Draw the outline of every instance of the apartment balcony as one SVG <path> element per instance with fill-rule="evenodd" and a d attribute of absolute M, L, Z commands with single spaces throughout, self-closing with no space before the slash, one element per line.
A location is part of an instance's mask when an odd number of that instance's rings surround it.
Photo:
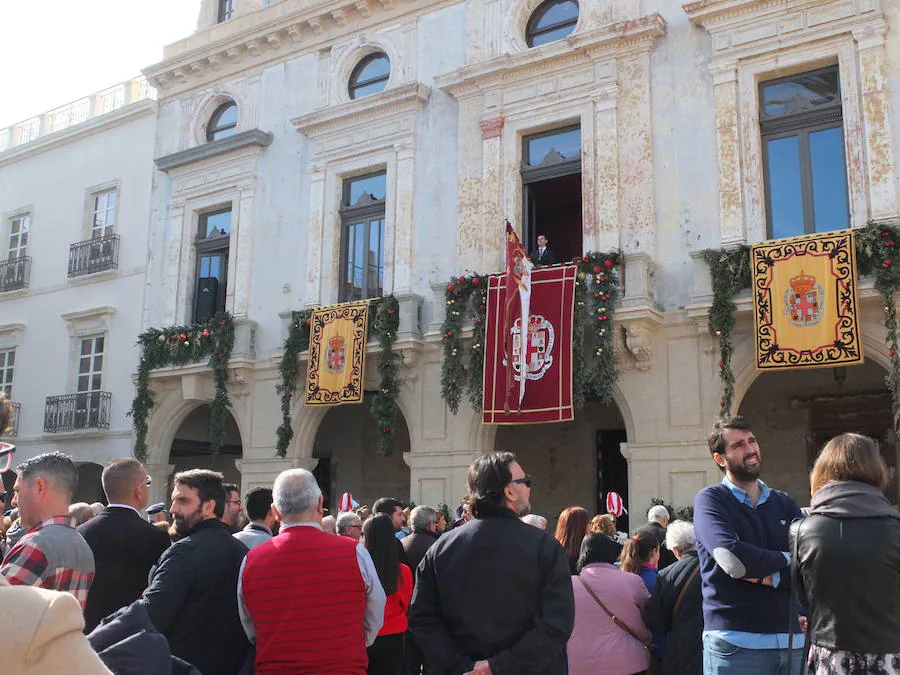
<path fill-rule="evenodd" d="M 27 256 L 20 256 L 22 257 L 10 258 L 4 261 L 0 261 L 0 293 L 15 291 L 27 288 L 29 284 L 31 265 L 31 257 Z"/>
<path fill-rule="evenodd" d="M 110 420 L 111 398 L 111 392 L 93 391 L 66 395 L 46 397 L 44 431 L 52 433 L 91 429 L 109 429 Z"/>
<path fill-rule="evenodd" d="M 18 430 L 21 406 L 21 402 L 14 402 L 10 402 L 13 412 L 12 417 L 10 421 L 11 426 L 8 436 L 18 436 Z"/>
<path fill-rule="evenodd" d="M 69 279 L 118 268 L 119 248 L 119 235 L 113 234 L 105 236 L 71 244 L 69 253 L 68 274 Z"/>

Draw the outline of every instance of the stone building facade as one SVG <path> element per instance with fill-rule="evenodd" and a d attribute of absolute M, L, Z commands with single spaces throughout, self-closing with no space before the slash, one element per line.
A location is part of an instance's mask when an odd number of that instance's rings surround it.
<path fill-rule="evenodd" d="M 315 470 L 331 499 L 346 490 L 365 503 L 387 493 L 420 503 L 455 503 L 464 491 L 466 468 L 475 455 L 497 449 L 514 449 L 535 479 L 534 509 L 553 518 L 567 504 L 596 509 L 605 491 L 622 491 L 633 514 L 644 511 L 654 496 L 681 507 L 718 476 L 704 439 L 719 406 L 718 349 L 707 319 L 713 292 L 702 250 L 819 230 L 897 220 L 896 80 L 900 74 L 900 44 L 890 28 L 900 23 L 900 7 L 887 0 L 384 0 L 203 0 L 198 31 L 165 49 L 164 60 L 144 70 L 158 97 L 142 327 L 184 324 L 217 308 L 232 312 L 237 322 L 236 349 L 231 363 L 229 440 L 223 453 L 211 457 L 206 436 L 213 377 L 205 365 L 155 370 L 151 379 L 156 402 L 150 421 L 149 462 L 160 499 L 173 470 L 197 463 L 218 468 L 247 488 L 269 483 L 280 470 L 297 465 Z M 502 268 L 504 218 L 513 222 L 530 248 L 539 233 L 547 234 L 561 257 L 618 247 L 624 255 L 623 294 L 614 325 L 619 373 L 613 405 L 590 404 L 569 424 L 503 428 L 484 426 L 472 409 L 450 414 L 440 397 L 444 287 L 451 276 Z M 749 296 L 738 297 L 735 408 L 756 424 L 769 482 L 806 501 L 808 464 L 827 435 L 852 428 L 878 437 L 892 468 L 898 463 L 883 375 L 888 364 L 880 304 L 870 279 L 860 280 L 866 362 L 856 367 L 759 375 L 754 368 Z M 294 438 L 284 459 L 275 457 L 275 431 L 279 423 L 278 366 L 291 311 L 391 292 L 400 300 L 401 322 L 396 349 L 402 353 L 398 452 L 388 459 L 375 456 L 376 430 L 366 405 L 323 409 L 293 404 Z M 366 389 L 375 388 L 376 348 L 370 345 Z"/>

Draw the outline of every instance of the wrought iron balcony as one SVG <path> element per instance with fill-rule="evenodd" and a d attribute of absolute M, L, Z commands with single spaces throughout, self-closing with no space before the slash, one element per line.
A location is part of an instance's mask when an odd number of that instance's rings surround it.
<path fill-rule="evenodd" d="M 110 420 L 111 392 L 93 391 L 67 395 L 47 397 L 46 402 L 44 426 L 44 432 L 60 432 L 84 429 L 108 429 Z"/>
<path fill-rule="evenodd" d="M 71 244 L 69 254 L 68 277 L 72 278 L 118 268 L 119 235 L 112 234 L 105 236 Z"/>
<path fill-rule="evenodd" d="M 9 433 L 10 436 L 18 436 L 18 431 L 19 421 L 21 406 L 21 402 L 10 402 L 13 410 L 12 418 L 10 419 L 11 426 Z"/>
<path fill-rule="evenodd" d="M 30 274 L 31 260 L 30 256 L 20 256 L 22 257 L 10 258 L 4 261 L 0 261 L 0 293 L 13 291 L 23 289 L 28 287 Z"/>

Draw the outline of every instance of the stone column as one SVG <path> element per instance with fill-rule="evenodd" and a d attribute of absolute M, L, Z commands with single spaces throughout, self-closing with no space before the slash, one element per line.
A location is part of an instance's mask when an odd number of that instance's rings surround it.
<path fill-rule="evenodd" d="M 385 278 L 393 280 L 391 292 L 395 293 L 408 294 L 413 291 L 413 264 L 414 250 L 413 246 L 414 228 L 415 151 L 412 143 L 404 143 L 396 147 L 396 181 L 394 219 L 393 225 L 394 233 L 394 250 L 392 259 L 385 261 Z M 390 275 L 390 266 L 393 266 L 393 276 Z"/>
<path fill-rule="evenodd" d="M 255 190 L 254 186 L 242 186 L 240 192 L 236 233 L 230 238 L 235 247 L 230 254 L 230 258 L 234 260 L 234 272 L 226 286 L 226 306 L 230 306 L 234 318 L 246 318 L 249 312 L 250 302 L 252 267 L 253 217 L 253 209 Z"/>
<path fill-rule="evenodd" d="M 312 472 L 318 463 L 318 459 L 278 458 L 274 457 L 265 459 L 234 459 L 235 465 L 241 475 L 241 494 L 244 495 L 249 490 L 255 487 L 266 487 L 271 488 L 277 476 L 283 471 L 294 468 L 302 468 Z"/>
<path fill-rule="evenodd" d="M 720 225 L 722 245 L 741 243 L 746 239 L 743 220 L 742 175 L 740 160 L 740 139 L 738 123 L 738 94 L 737 71 L 733 63 L 713 71 L 714 91 L 716 115 L 720 194 Z"/>
<path fill-rule="evenodd" d="M 861 94 L 869 196 L 870 219 L 876 221 L 889 221 L 898 218 L 897 198 L 895 185 L 894 152 L 891 109 L 884 27 L 879 31 L 853 32 L 857 44 L 860 73 L 860 90 Z"/>
<path fill-rule="evenodd" d="M 309 171 L 311 175 L 310 187 L 308 242 L 307 251 L 311 252 L 315 251 L 322 252 L 325 204 L 325 173 L 324 168 L 320 163 L 310 165 Z M 305 307 L 318 307 L 321 303 L 321 279 L 323 263 L 330 263 L 325 256 L 309 256 L 307 267 L 307 279 L 305 299 Z"/>
<path fill-rule="evenodd" d="M 144 468 L 152 480 L 149 499 L 150 504 L 161 502 L 165 503 L 168 508 L 170 495 L 168 492 L 168 482 L 173 473 L 175 468 L 175 464 L 145 464 Z"/>
<path fill-rule="evenodd" d="M 169 227 L 164 228 L 165 236 L 165 254 L 156 275 L 162 279 L 163 289 L 163 296 L 166 300 L 161 325 L 178 325 L 186 316 L 179 316 L 179 307 L 187 308 L 181 314 L 188 315 L 192 306 L 192 298 L 194 274 L 192 246 L 184 241 L 190 242 L 193 233 L 190 223 L 185 223 L 185 217 L 190 221 L 191 215 L 186 213 L 186 205 L 184 200 L 180 199 L 169 203 Z M 181 272 L 174 274 L 166 273 L 165 270 L 173 267 Z"/>
<path fill-rule="evenodd" d="M 501 190 L 501 166 L 502 144 L 501 136 L 504 122 L 503 116 L 497 116 L 480 121 L 483 146 L 481 195 L 482 213 L 482 255 L 479 262 L 482 267 L 469 271 L 482 271 L 503 268 L 503 261 L 498 258 L 498 251 L 505 253 L 504 247 L 495 245 L 503 240 L 503 215 L 500 210 Z"/>
<path fill-rule="evenodd" d="M 605 251 L 618 248 L 620 235 L 619 204 L 619 188 L 618 118 L 617 109 L 619 88 L 615 85 L 611 85 L 595 93 L 593 97 L 595 115 L 594 124 L 594 166 L 593 189 L 585 198 L 594 200 L 593 229 L 589 232 L 586 228 L 584 234 L 584 250 Z"/>
<path fill-rule="evenodd" d="M 410 500 L 418 504 L 426 504 L 439 507 L 446 502 L 453 510 L 467 490 L 467 470 L 476 455 L 471 449 L 443 452 L 404 453 L 404 460 L 410 467 Z"/>

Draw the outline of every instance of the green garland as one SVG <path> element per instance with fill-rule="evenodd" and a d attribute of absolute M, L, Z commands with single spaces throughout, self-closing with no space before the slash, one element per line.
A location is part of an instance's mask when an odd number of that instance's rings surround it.
<path fill-rule="evenodd" d="M 882 295 L 884 315 L 885 341 L 891 361 L 891 366 L 885 380 L 891 394 L 894 430 L 900 432 L 900 348 L 898 342 L 895 295 L 900 289 L 900 266 L 898 256 L 900 252 L 900 231 L 896 226 L 870 224 L 854 231 L 858 275 L 873 275 L 875 289 Z M 708 250 L 703 253 L 711 271 L 714 297 L 709 314 L 711 326 L 719 340 L 720 359 L 719 373 L 723 386 L 723 394 L 720 404 L 720 416 L 730 416 L 734 390 L 734 378 L 731 366 L 733 349 L 731 336 L 735 322 L 734 315 L 735 311 L 734 296 L 741 291 L 751 288 L 750 250 L 747 245 L 731 250 Z"/>
<path fill-rule="evenodd" d="M 226 313 L 219 313 L 207 321 L 187 326 L 177 326 L 161 329 L 151 328 L 138 337 L 141 355 L 138 371 L 136 396 L 127 415 L 132 417 L 136 436 L 134 450 L 134 456 L 141 461 L 146 461 L 147 455 L 146 439 L 149 415 L 153 405 L 153 397 L 149 387 L 150 372 L 155 369 L 170 366 L 181 366 L 197 362 L 207 357 L 214 376 L 215 394 L 211 406 L 209 438 L 212 449 L 216 453 L 225 441 L 225 423 L 230 402 L 227 390 L 227 369 L 234 343 L 234 325 L 232 317 Z"/>
<path fill-rule="evenodd" d="M 608 403 L 612 401 L 617 372 L 614 359 L 612 319 L 619 292 L 619 252 L 590 253 L 574 260 L 578 267 L 578 280 L 576 280 L 573 337 L 573 394 L 575 408 L 583 408 L 586 401 L 595 400 Z M 441 382 L 443 399 L 453 414 L 457 414 L 464 390 L 468 389 L 468 397 L 473 410 L 480 411 L 482 406 L 485 326 L 487 303 L 487 275 L 475 275 L 452 278 L 445 290 L 446 314 L 441 330 L 443 353 Z M 468 354 L 462 339 L 466 306 L 473 325 L 472 341 Z M 591 329 L 591 339 L 585 339 L 589 322 L 595 327 Z"/>
<path fill-rule="evenodd" d="M 372 301 L 369 308 L 371 316 L 368 326 L 368 339 L 379 338 L 381 349 L 378 367 L 380 379 L 378 392 L 374 396 L 371 407 L 373 417 L 381 433 L 379 438 L 378 453 L 387 457 L 393 453 L 396 433 L 396 400 L 399 393 L 398 363 L 402 357 L 393 350 L 399 326 L 399 306 L 395 297 L 390 295 Z M 285 457 L 289 444 L 293 437 L 293 428 L 291 411 L 292 399 L 297 389 L 299 374 L 298 361 L 301 353 L 309 349 L 310 318 L 313 310 L 293 311 L 279 369 L 280 382 L 276 387 L 281 402 L 282 422 L 276 432 L 276 452 L 279 457 Z"/>

